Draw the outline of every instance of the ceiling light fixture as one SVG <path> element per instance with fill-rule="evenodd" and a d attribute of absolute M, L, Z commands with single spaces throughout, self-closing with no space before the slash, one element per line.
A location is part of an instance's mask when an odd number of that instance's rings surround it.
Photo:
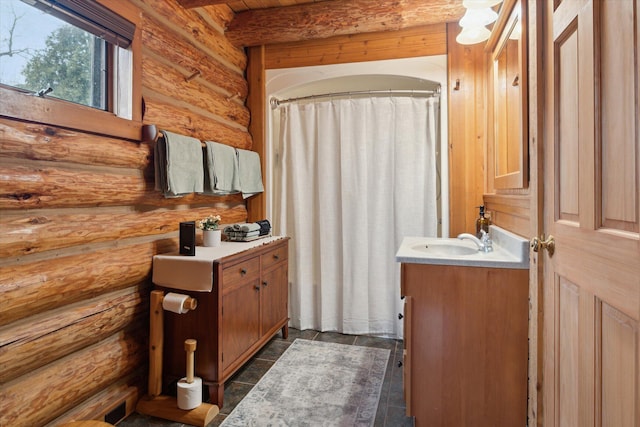
<path fill-rule="evenodd" d="M 467 27 L 463 28 L 461 32 L 457 35 L 456 40 L 459 44 L 467 45 L 479 43 L 487 40 L 490 36 L 491 32 L 484 26 L 475 26 L 473 27 Z"/>
<path fill-rule="evenodd" d="M 459 25 L 463 28 L 456 38 L 457 43 L 468 45 L 479 43 L 488 40 L 491 33 L 485 26 L 496 21 L 498 14 L 490 8 L 498 4 L 503 0 L 463 0 L 463 6 L 467 9 L 464 15 L 460 20 Z"/>
<path fill-rule="evenodd" d="M 492 23 L 495 22 L 498 16 L 494 10 L 490 8 L 483 8 L 481 9 L 467 9 L 465 15 L 460 19 L 459 24 L 462 28 L 471 27 L 476 27 L 480 26 L 483 27 Z"/>

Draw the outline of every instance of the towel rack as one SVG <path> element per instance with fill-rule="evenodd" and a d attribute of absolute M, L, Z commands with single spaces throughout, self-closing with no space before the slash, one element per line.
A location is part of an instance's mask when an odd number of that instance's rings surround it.
<path fill-rule="evenodd" d="M 160 135 L 155 124 L 147 124 L 142 126 L 142 142 L 155 143 L 157 139 Z M 201 146 L 206 148 L 206 144 L 201 140 Z"/>

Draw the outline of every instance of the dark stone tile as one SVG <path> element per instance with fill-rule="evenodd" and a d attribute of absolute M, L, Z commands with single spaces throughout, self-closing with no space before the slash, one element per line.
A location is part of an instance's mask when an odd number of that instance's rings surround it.
<path fill-rule="evenodd" d="M 407 417 L 405 413 L 405 409 L 403 408 L 389 406 L 386 412 L 385 427 L 413 427 L 413 417 Z"/>
<path fill-rule="evenodd" d="M 137 413 L 130 414 L 130 416 L 118 423 L 118 427 L 183 427 L 184 424 L 145 415 Z"/>
<path fill-rule="evenodd" d="M 289 335 L 286 341 L 291 342 L 298 338 L 302 339 L 313 340 L 317 336 L 319 332 L 311 329 L 302 331 L 294 328 L 289 328 Z M 283 339 L 281 334 L 279 334 L 280 339 Z"/>
<path fill-rule="evenodd" d="M 356 335 L 347 335 L 335 332 L 320 332 L 315 339 L 317 341 L 338 343 L 342 344 L 353 345 L 356 339 Z"/>
<path fill-rule="evenodd" d="M 251 384 L 255 385 L 260 379 L 271 367 L 276 362 L 269 360 L 254 358 L 249 361 L 232 379 L 233 381 Z"/>
<path fill-rule="evenodd" d="M 263 347 L 253 358 L 269 360 L 274 362 L 287 350 L 291 343 L 280 339 L 273 339 Z"/>
<path fill-rule="evenodd" d="M 383 400 L 381 399 L 378 406 L 376 416 L 374 422 L 374 427 L 385 427 L 385 422 L 387 411 L 387 405 L 383 404 Z"/>
<path fill-rule="evenodd" d="M 393 371 L 393 367 L 394 359 L 392 355 L 388 361 L 382 386 L 381 390 L 381 394 L 380 403 L 384 402 L 385 406 L 387 404 L 389 391 L 390 390 L 391 382 Z"/>
<path fill-rule="evenodd" d="M 371 336 L 356 336 L 355 345 L 362 346 L 378 348 L 387 349 L 391 351 L 391 358 L 394 354 L 396 349 L 396 339 L 383 338 Z"/>
<path fill-rule="evenodd" d="M 208 427 L 219 427 L 222 422 L 226 419 L 227 415 L 219 413 L 207 426 Z"/>
<path fill-rule="evenodd" d="M 225 384 L 224 395 L 224 406 L 220 409 L 220 413 L 226 415 L 230 414 L 237 405 L 246 395 L 253 387 L 254 385 L 232 381 Z"/>
<path fill-rule="evenodd" d="M 388 407 L 394 407 L 405 408 L 405 403 L 403 393 L 403 385 L 401 381 L 394 381 L 392 380 L 390 385 L 389 392 Z"/>

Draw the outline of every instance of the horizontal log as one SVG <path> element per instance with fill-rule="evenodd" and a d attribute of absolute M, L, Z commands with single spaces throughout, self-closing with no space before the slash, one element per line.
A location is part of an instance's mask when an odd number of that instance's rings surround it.
<path fill-rule="evenodd" d="M 331 37 L 326 39 L 274 44 L 265 46 L 265 67 L 269 69 L 288 68 L 319 65 L 337 64 L 381 60 L 437 55 L 443 55 L 447 53 L 446 24 L 434 24 L 390 32 L 383 32 Z"/>
<path fill-rule="evenodd" d="M 241 75 L 246 67 L 246 56 L 242 50 L 235 46 L 220 32 L 204 20 L 198 13 L 184 8 L 175 2 L 147 0 L 131 0 L 146 14 L 153 17 L 156 21 L 161 22 L 183 38 L 187 40 L 209 56 L 213 57 L 234 70 Z"/>
<path fill-rule="evenodd" d="M 142 368 L 132 374 L 108 386 L 103 390 L 86 400 L 81 404 L 74 407 L 70 410 L 46 425 L 46 427 L 55 427 L 63 425 L 76 420 L 100 420 L 123 402 L 125 402 L 125 418 L 135 411 L 136 405 L 139 399 L 146 394 L 146 383 L 147 379 L 146 368 Z"/>
<path fill-rule="evenodd" d="M 56 418 L 110 385 L 131 374 L 147 361 L 147 346 L 143 337 L 123 331 L 102 341 L 21 377 L 0 387 L 0 426 L 31 426 L 42 425 Z"/>
<path fill-rule="evenodd" d="M 199 14 L 214 27 L 219 27 L 224 35 L 224 29 L 226 29 L 233 18 L 235 14 L 233 10 L 225 4 L 220 5 L 216 5 L 201 7 L 195 10 Z"/>
<path fill-rule="evenodd" d="M 221 216 L 223 223 L 228 224 L 246 221 L 247 213 L 245 205 L 239 202 L 230 206 L 219 202 L 215 206 L 195 208 L 187 210 L 172 210 L 120 213 L 93 211 L 85 213 L 39 213 L 15 216 L 7 215 L 0 216 L 0 228 L 4 231 L 0 236 L 0 257 L 15 257 L 81 245 L 163 234 L 178 230 L 180 222 L 200 219 L 210 214 Z"/>
<path fill-rule="evenodd" d="M 71 206 L 75 207 L 90 206 L 127 205 L 134 204 L 138 201 L 141 194 L 145 194 L 147 185 L 143 176 L 137 170 L 133 174 L 127 170 L 122 173 L 101 171 L 94 173 L 86 171 L 70 170 L 51 167 L 46 169 L 25 166 L 3 165 L 3 181 L 0 187 L 0 208 L 40 208 L 48 206 Z"/>
<path fill-rule="evenodd" d="M 200 83 L 201 79 L 195 78 L 190 80 L 177 70 L 169 67 L 149 57 L 143 65 L 142 82 L 145 88 L 151 88 L 155 91 L 171 97 L 174 101 L 179 101 L 215 115 L 228 122 L 227 124 L 235 123 L 246 128 L 249 123 L 249 110 L 243 105 L 234 101 L 232 97 L 226 97 L 212 90 L 207 86 Z"/>
<path fill-rule="evenodd" d="M 0 160 L 4 182 L 0 180 L 0 209 L 28 209 L 113 206 L 174 206 L 188 204 L 211 204 L 222 201 L 231 203 L 240 196 L 215 196 L 191 194 L 183 197 L 165 198 L 160 191 L 155 191 L 153 181 L 148 181 L 140 171 L 125 171 L 121 172 L 97 170 L 93 172 L 63 169 L 54 167 L 44 169 L 40 167 L 18 166 L 10 164 L 4 166 Z"/>
<path fill-rule="evenodd" d="M 148 315 L 148 286 L 141 287 L 136 286 L 76 304 L 46 313 L 35 322 L 19 322 L 0 328 L 0 385 L 5 383 L 106 338 L 125 328 L 130 324 L 143 323 Z"/>
<path fill-rule="evenodd" d="M 19 121 L 0 117 L 0 156 L 22 159 L 54 161 L 79 164 L 124 167 L 142 169 L 148 166 L 151 158 L 150 147 L 146 144 L 142 144 L 124 140 L 74 131 L 58 127 Z"/>
<path fill-rule="evenodd" d="M 161 23 L 145 15 L 143 21 L 142 41 L 145 48 L 165 57 L 168 61 L 193 72 L 199 71 L 201 78 L 221 88 L 231 96 L 237 96 L 243 100 L 247 97 L 248 86 L 242 74 L 226 66 L 208 55 L 186 40 L 179 38 Z"/>
<path fill-rule="evenodd" d="M 152 266 L 152 258 L 156 253 L 156 247 L 164 248 L 163 252 L 172 249 L 156 242 L 142 244 L 98 251 L 91 253 L 71 256 L 30 263 L 0 267 L 0 300 L 4 306 L 0 313 L 0 325 L 5 325 L 15 321 L 110 292 L 144 283 L 149 279 Z"/>
<path fill-rule="evenodd" d="M 450 0 L 431 0 L 427 2 L 423 0 L 331 0 L 277 8 L 247 10 L 236 14 L 226 33 L 227 38 L 234 44 L 240 46 L 254 46 L 326 38 L 335 36 L 400 30 L 420 26 L 458 21 L 465 11 L 462 2 Z"/>
<path fill-rule="evenodd" d="M 160 100 L 155 98 L 153 93 L 144 92 L 147 112 L 145 116 L 145 121 L 149 123 L 156 123 L 164 129 L 178 133 L 192 136 L 201 140 L 212 140 L 238 148 L 250 149 L 252 142 L 251 136 L 248 131 L 232 127 L 208 117 L 191 112 L 186 112 L 183 105 L 178 106 L 166 103 L 170 100 Z"/>

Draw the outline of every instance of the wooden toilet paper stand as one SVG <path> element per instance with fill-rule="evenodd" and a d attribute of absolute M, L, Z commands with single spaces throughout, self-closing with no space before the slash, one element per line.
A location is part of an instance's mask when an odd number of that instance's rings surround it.
<path fill-rule="evenodd" d="M 141 398 L 136 407 L 137 412 L 142 414 L 192 425 L 206 427 L 219 412 L 219 406 L 207 403 L 203 403 L 191 410 L 178 409 L 176 397 L 161 395 L 162 387 L 162 362 L 163 340 L 163 309 L 162 304 L 164 293 L 158 290 L 151 291 L 150 312 L 149 365 L 149 374 L 148 395 Z M 185 304 L 191 310 L 196 309 L 197 301 L 190 297 Z"/>

